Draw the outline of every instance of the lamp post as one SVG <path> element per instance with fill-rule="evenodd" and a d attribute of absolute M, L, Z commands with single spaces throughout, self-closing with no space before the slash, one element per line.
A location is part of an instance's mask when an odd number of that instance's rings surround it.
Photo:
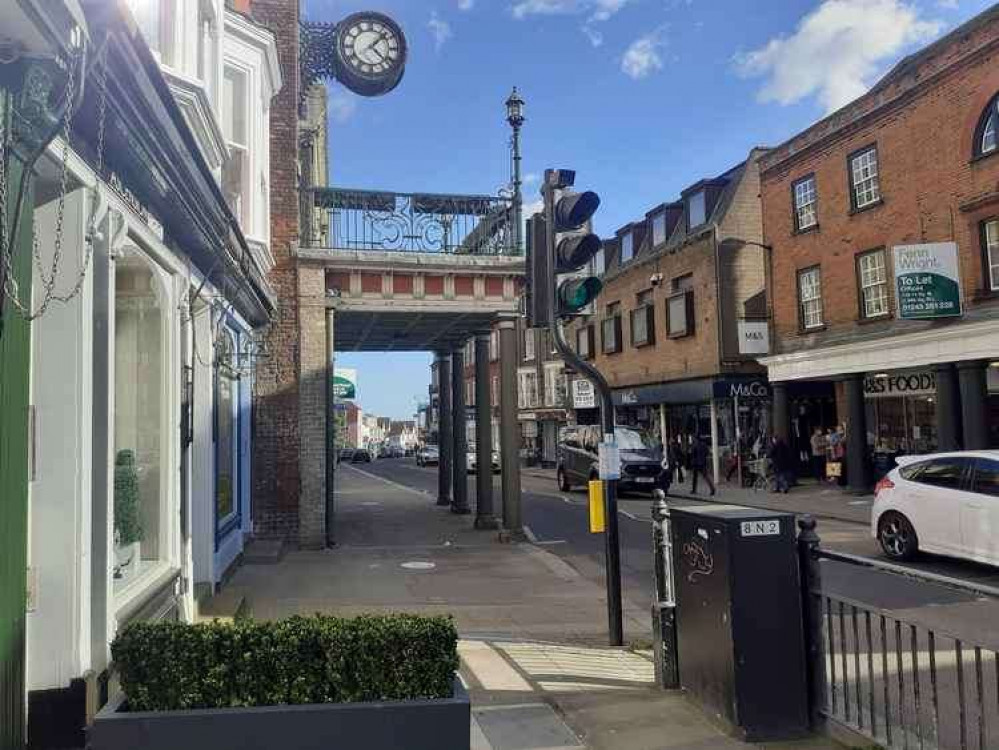
<path fill-rule="evenodd" d="M 524 113 L 524 102 L 515 86 L 512 92 L 506 101 L 507 120 L 513 131 L 512 145 L 513 159 L 513 214 L 514 230 L 513 235 L 515 255 L 523 255 L 522 239 L 523 227 L 522 211 L 523 205 L 521 172 L 520 130 L 525 120 Z"/>

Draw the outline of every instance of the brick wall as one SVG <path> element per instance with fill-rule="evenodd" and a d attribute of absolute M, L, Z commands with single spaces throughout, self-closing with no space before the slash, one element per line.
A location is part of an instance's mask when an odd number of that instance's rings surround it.
<path fill-rule="evenodd" d="M 973 162 L 973 137 L 979 118 L 988 102 L 999 90 L 999 13 L 990 10 L 971 25 L 903 66 L 893 79 L 771 152 L 763 159 L 762 190 L 765 237 L 774 246 L 773 289 L 775 324 L 780 350 L 787 352 L 824 345 L 848 343 L 857 338 L 920 330 L 931 324 L 912 321 L 865 321 L 860 317 L 855 255 L 866 250 L 886 247 L 889 287 L 891 294 L 891 247 L 908 243 L 954 241 L 958 244 L 965 308 L 969 315 L 993 315 L 994 295 L 981 293 L 987 285 L 981 257 L 980 227 L 982 220 L 999 216 L 999 155 Z M 847 158 L 854 150 L 877 143 L 882 204 L 868 210 L 851 213 Z M 805 335 L 799 333 L 797 270 L 818 264 L 821 268 L 825 329 Z M 819 229 L 801 234 L 794 234 L 791 183 L 810 173 L 816 174 Z"/>
<path fill-rule="evenodd" d="M 253 532 L 259 537 L 279 537 L 298 542 L 300 525 L 299 506 L 301 483 L 299 456 L 300 431 L 298 422 L 299 408 L 298 372 L 300 367 L 298 285 L 294 254 L 299 238 L 298 168 L 299 26 L 299 0 L 251 0 L 250 9 L 254 20 L 272 31 L 275 35 L 284 84 L 270 108 L 271 185 L 271 246 L 276 264 L 269 278 L 278 298 L 277 311 L 268 332 L 268 356 L 260 360 L 256 377 L 253 471 Z"/>

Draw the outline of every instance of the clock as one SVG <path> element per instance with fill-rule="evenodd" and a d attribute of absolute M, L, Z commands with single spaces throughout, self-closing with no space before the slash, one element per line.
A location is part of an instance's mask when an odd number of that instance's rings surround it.
<path fill-rule="evenodd" d="M 399 25 L 382 13 L 365 11 L 350 15 L 337 24 L 335 46 L 337 79 L 355 93 L 365 96 L 378 96 L 387 93 L 396 87 L 401 79 L 405 68 L 407 49 L 405 37 Z"/>

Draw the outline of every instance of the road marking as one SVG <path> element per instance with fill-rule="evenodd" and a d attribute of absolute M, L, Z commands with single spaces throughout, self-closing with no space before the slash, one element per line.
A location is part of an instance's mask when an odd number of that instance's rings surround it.
<path fill-rule="evenodd" d="M 627 511 L 622 510 L 618 510 L 618 513 L 623 516 L 632 520 L 637 521 L 641 520 L 633 514 Z"/>
<path fill-rule="evenodd" d="M 851 501 L 847 504 L 851 506 L 868 505 L 873 501 L 868 500 L 857 500 Z"/>
<path fill-rule="evenodd" d="M 530 543 L 537 544 L 538 540 L 535 534 L 527 524 L 523 524 L 523 530 L 525 535 Z"/>
<path fill-rule="evenodd" d="M 347 468 L 369 478 L 378 480 L 386 484 L 405 491 L 424 496 L 432 496 L 430 492 L 414 488 L 385 478 L 367 471 L 348 465 Z"/>

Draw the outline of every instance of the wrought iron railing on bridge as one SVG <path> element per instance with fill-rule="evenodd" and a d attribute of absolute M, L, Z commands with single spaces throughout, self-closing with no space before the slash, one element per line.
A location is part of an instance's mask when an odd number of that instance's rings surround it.
<path fill-rule="evenodd" d="M 303 198 L 302 247 L 316 249 L 355 250 L 478 255 L 493 256 L 519 254 L 514 238 L 512 201 L 504 197 L 391 192 L 337 188 L 309 188 Z"/>

